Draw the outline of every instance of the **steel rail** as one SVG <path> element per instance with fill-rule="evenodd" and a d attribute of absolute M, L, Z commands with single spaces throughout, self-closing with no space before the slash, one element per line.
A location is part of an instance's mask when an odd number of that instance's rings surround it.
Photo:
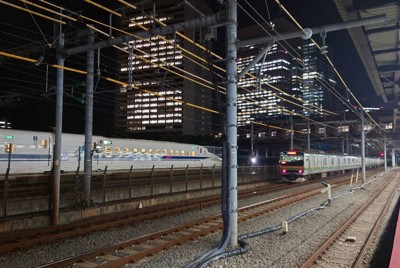
<path fill-rule="evenodd" d="M 388 180 L 387 180 L 379 190 L 375 192 L 373 196 L 354 213 L 342 226 L 323 243 L 312 255 L 301 267 L 302 268 L 311 267 L 315 265 L 329 249 L 339 238 L 357 219 L 371 204 L 376 198 L 380 195 L 381 191 L 387 187 L 394 177 L 394 175 Z"/>
<path fill-rule="evenodd" d="M 95 267 L 119 267 L 127 263 L 137 261 L 147 256 L 153 255 L 159 252 L 184 243 L 190 240 L 194 240 L 214 232 L 223 228 L 222 218 L 220 214 L 215 216 L 207 217 L 173 228 L 164 230 L 137 238 L 132 239 L 118 244 L 92 251 L 82 255 L 65 259 L 39 267 L 44 268 L 65 267 L 82 264 L 86 266 Z M 311 190 L 301 191 L 248 206 L 239 209 L 238 216 L 238 221 L 241 222 L 257 217 L 319 194 L 321 187 L 317 188 L 312 188 Z M 347 180 L 332 187 L 335 188 L 347 184 Z"/>

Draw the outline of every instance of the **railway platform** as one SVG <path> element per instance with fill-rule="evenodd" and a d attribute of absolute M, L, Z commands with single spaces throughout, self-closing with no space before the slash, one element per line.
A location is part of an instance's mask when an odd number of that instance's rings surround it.
<path fill-rule="evenodd" d="M 391 257 L 390 261 L 389 268 L 396 268 L 400 267 L 400 214 L 398 211 L 398 217 L 397 221 L 395 234 L 394 236 L 394 240 Z"/>

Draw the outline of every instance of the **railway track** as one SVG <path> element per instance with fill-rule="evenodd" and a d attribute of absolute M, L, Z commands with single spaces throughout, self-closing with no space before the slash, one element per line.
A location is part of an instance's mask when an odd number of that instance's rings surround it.
<path fill-rule="evenodd" d="M 190 240 L 194 240 L 202 236 L 207 235 L 223 228 L 223 224 L 221 215 L 215 215 L 193 221 L 177 227 L 160 231 L 97 250 L 78 256 L 69 258 L 45 265 L 41 267 L 100 267 L 119 267 L 131 262 L 137 261 L 147 256 L 151 256 L 159 252 L 184 243 Z M 238 221 L 242 222 L 255 217 L 269 213 L 275 210 L 314 196 L 320 194 L 321 185 L 305 191 L 300 191 L 262 202 L 245 207 L 240 208 L 238 214 Z M 333 189 L 348 183 L 348 180 L 343 181 L 334 185 Z"/>
<path fill-rule="evenodd" d="M 393 198 L 400 184 L 399 173 L 393 173 L 390 178 L 379 188 L 370 199 L 330 237 L 329 237 L 301 267 L 303 268 L 310 267 L 363 267 L 363 261 L 366 253 L 383 218 L 386 214 Z"/>
<path fill-rule="evenodd" d="M 20 231 L 8 234 L 3 234 L 0 239 L 0 253 L 10 252 L 16 250 L 32 247 L 41 244 L 50 243 L 62 239 L 67 239 L 78 236 L 86 235 L 90 233 L 102 231 L 144 221 L 185 212 L 196 209 L 200 210 L 205 207 L 220 203 L 220 196 L 214 196 L 206 197 L 168 204 L 149 207 L 127 212 L 98 217 L 93 219 L 72 224 Z M 239 198 L 246 198 L 251 196 L 264 194 L 275 191 L 286 189 L 294 186 L 289 184 L 278 184 L 276 185 L 266 185 L 252 189 L 248 189 L 239 191 Z"/>
<path fill-rule="evenodd" d="M 108 229 L 129 225 L 136 222 L 143 222 L 143 221 L 196 209 L 219 203 L 220 197 L 215 195 L 214 197 L 204 198 L 172 204 L 153 207 L 144 208 L 140 210 L 123 213 L 119 213 L 117 218 L 116 215 L 105 216 L 89 221 L 73 224 L 42 229 L 38 229 L 20 232 L 11 235 L 7 234 L 2 236 L 0 240 L 0 252 L 7 252 L 19 249 L 27 248 L 41 244 L 50 243 L 57 240 L 66 239 Z M 240 199 L 258 194 L 262 194 L 294 187 L 298 187 L 298 184 L 295 185 L 279 184 L 278 185 L 259 187 L 255 190 L 253 189 L 243 190 L 239 192 Z M 188 240 L 196 238 L 190 237 L 183 240 L 165 242 L 155 247 L 157 251 L 167 248 L 171 245 L 181 244 Z M 348 177 L 344 178 L 333 178 L 329 180 L 333 188 L 337 187 L 344 184 L 348 184 Z M 271 210 L 287 205 L 285 199 L 290 196 L 283 196 L 285 197 L 269 201 L 276 204 Z M 294 203 L 306 197 L 305 193 L 299 192 L 291 195 Z M 255 217 L 269 212 L 259 208 L 259 212 L 251 212 L 248 216 L 238 219 Z M 197 233 L 197 237 L 216 231 L 212 228 L 208 228 L 201 227 L 202 233 Z M 137 256 L 145 256 L 155 254 L 151 252 L 152 248 L 148 248 L 147 251 L 139 251 Z M 315 182 L 310 182 L 310 184 L 315 184 L 314 190 L 317 191 L 313 194 L 318 194 L 321 188 L 320 181 Z M 213 223 L 208 223 L 215 228 L 222 228 L 222 223 L 220 219 Z M 97 257 L 103 259 L 108 257 L 100 257 L 106 254 L 101 252 Z M 139 245 L 144 243 L 133 242 L 133 244 Z M 302 198 L 296 199 L 296 195 Z M 140 247 L 137 245 L 135 251 Z M 115 259 L 113 256 L 108 259 Z M 164 233 L 163 237 L 167 236 Z M 60 267 L 66 264 L 57 266 Z M 201 222 L 198 226 L 202 225 Z M 301 184 L 306 185 L 307 183 Z"/>

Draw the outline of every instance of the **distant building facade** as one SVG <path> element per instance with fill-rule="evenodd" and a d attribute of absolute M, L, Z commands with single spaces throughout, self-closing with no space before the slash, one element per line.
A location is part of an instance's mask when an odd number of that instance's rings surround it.
<path fill-rule="evenodd" d="M 187 37 L 199 43 L 204 43 L 204 29 L 182 31 L 185 37 L 177 33 L 172 33 L 165 36 L 154 36 L 147 40 L 137 39 L 126 44 L 123 51 L 119 52 L 118 59 L 120 63 L 119 74 L 119 80 L 131 84 L 138 89 L 132 89 L 128 87 L 121 88 L 116 97 L 116 127 L 127 132 L 138 133 L 175 133 L 185 135 L 201 135 L 212 134 L 212 113 L 206 109 L 212 109 L 213 86 L 210 82 L 210 71 L 202 67 L 208 67 L 208 62 L 199 60 L 208 57 L 207 52 L 186 39 Z M 147 1 L 136 3 L 137 9 L 125 12 L 125 16 L 121 21 L 121 28 L 129 33 L 182 22 L 200 17 L 199 12 L 209 15 L 211 11 L 203 1 L 196 1 L 196 7 L 170 0 L 163 1 Z M 153 20 L 154 11 L 157 20 Z"/>
<path fill-rule="evenodd" d="M 332 92 L 336 90 L 336 77 L 332 66 L 330 65 L 325 56 L 317 46 L 310 40 L 305 40 L 302 49 L 304 65 L 303 66 L 303 89 L 304 111 L 304 115 L 314 117 L 319 117 L 323 116 L 323 110 L 336 111 L 335 97 Z M 329 57 L 333 58 L 331 49 L 329 52 Z"/>
<path fill-rule="evenodd" d="M 239 126 L 247 125 L 251 120 L 264 121 L 276 117 L 281 117 L 292 112 L 302 112 L 302 105 L 297 99 L 302 97 L 302 81 L 301 48 L 296 40 L 288 43 L 284 43 L 285 46 L 275 43 L 267 53 L 265 57 L 249 70 L 249 74 L 242 78 L 238 83 L 238 115 L 238 122 Z M 250 46 L 240 49 L 238 53 L 238 67 L 241 69 L 245 68 L 261 51 L 267 44 Z M 261 31 L 247 28 L 239 30 L 239 39 L 249 39 L 261 36 Z M 287 32 L 294 29 L 292 25 L 283 20 L 277 22 L 278 32 Z M 268 29 L 267 24 L 264 28 Z"/>

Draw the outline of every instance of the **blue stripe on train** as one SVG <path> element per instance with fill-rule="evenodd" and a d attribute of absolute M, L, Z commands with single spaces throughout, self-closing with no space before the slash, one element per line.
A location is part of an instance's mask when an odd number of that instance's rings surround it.
<path fill-rule="evenodd" d="M 11 156 L 11 160 L 14 161 L 47 161 L 52 159 L 48 155 L 26 154 L 12 154 Z M 207 157 L 203 157 L 197 156 L 199 157 L 189 156 L 163 156 L 158 159 L 161 161 L 183 161 L 183 160 L 187 161 L 202 160 L 209 158 Z M 136 159 L 128 157 L 103 157 L 99 158 L 94 156 L 93 160 L 107 160 L 130 161 L 135 160 L 144 161 L 147 159 Z M 8 154 L 0 154 L 0 161 L 8 161 Z M 77 161 L 77 158 L 73 159 Z M 151 159 L 154 160 L 158 160 L 156 159 Z"/>
<path fill-rule="evenodd" d="M 28 154 L 12 154 L 11 157 L 12 162 L 14 160 L 49 160 L 52 158 L 48 155 Z M 8 154 L 0 154 L 0 161 L 8 161 Z"/>

